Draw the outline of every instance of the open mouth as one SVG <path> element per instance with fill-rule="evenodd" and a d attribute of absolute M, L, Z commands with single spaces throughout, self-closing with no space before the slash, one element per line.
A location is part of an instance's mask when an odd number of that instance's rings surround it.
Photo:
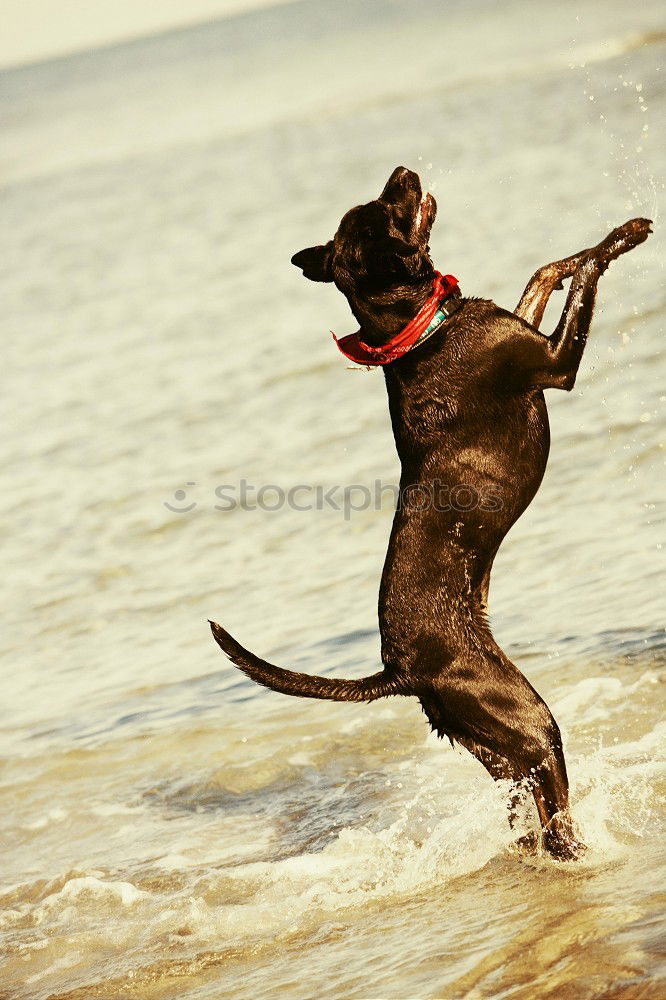
<path fill-rule="evenodd" d="M 428 191 L 422 197 L 416 213 L 415 227 L 417 236 L 421 237 L 428 232 L 433 222 L 436 205 L 434 198 Z"/>

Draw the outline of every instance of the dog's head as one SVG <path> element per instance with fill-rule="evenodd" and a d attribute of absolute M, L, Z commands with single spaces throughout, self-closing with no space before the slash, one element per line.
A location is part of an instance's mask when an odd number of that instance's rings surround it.
<path fill-rule="evenodd" d="M 430 193 L 423 196 L 419 175 L 403 167 L 396 167 L 379 198 L 354 208 L 345 214 L 333 239 L 324 245 L 307 248 L 292 256 L 292 262 L 303 270 L 304 276 L 314 281 L 334 282 L 348 299 L 354 313 L 363 315 L 369 307 L 373 309 L 388 307 L 406 298 L 435 275 L 427 244 L 436 213 L 436 201 Z"/>

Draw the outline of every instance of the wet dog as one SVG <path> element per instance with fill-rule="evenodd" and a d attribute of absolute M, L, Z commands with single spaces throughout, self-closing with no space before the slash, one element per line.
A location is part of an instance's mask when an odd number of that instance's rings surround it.
<path fill-rule="evenodd" d="M 384 367 L 390 414 L 401 467 L 401 501 L 395 514 L 379 595 L 383 670 L 367 678 L 346 680 L 307 675 L 275 667 L 243 648 L 220 626 L 211 622 L 214 637 L 227 656 L 253 680 L 285 694 L 345 701 L 368 701 L 395 694 L 417 697 L 433 729 L 468 749 L 496 779 L 506 779 L 531 791 L 540 817 L 543 847 L 556 859 L 574 860 L 584 848 L 575 834 L 569 807 L 568 782 L 559 728 L 544 701 L 494 641 L 486 614 L 491 566 L 502 540 L 536 494 L 546 467 L 550 440 L 544 389 L 572 390 L 591 323 L 598 279 L 612 260 L 644 241 L 651 231 L 649 220 L 635 219 L 618 228 L 595 247 L 538 269 L 512 314 L 487 300 L 461 297 L 455 280 L 435 272 L 427 245 L 437 209 L 432 195 L 423 196 L 418 175 L 400 166 L 392 174 L 379 198 L 346 213 L 332 241 L 298 252 L 291 261 L 312 281 L 333 282 L 346 297 L 361 330 L 337 344 L 353 361 Z M 551 336 L 538 332 L 549 297 L 568 278 L 572 278 L 562 314 Z M 434 485 L 449 489 L 464 483 L 466 497 L 493 498 L 487 502 L 432 503 Z"/>

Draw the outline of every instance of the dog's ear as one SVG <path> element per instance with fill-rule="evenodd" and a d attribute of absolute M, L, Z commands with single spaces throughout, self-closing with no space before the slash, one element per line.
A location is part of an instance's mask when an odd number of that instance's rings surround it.
<path fill-rule="evenodd" d="M 290 260 L 294 265 L 301 268 L 305 277 L 313 281 L 328 282 L 333 282 L 332 261 L 333 240 L 326 244 L 304 249 L 294 255 Z"/>

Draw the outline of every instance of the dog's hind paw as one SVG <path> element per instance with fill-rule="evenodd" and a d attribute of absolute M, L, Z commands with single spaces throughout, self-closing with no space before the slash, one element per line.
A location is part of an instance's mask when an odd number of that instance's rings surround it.
<path fill-rule="evenodd" d="M 577 840 L 574 836 L 568 835 L 556 834 L 554 831 L 546 830 L 543 835 L 542 842 L 544 848 L 549 855 L 555 860 L 563 862 L 580 860 L 588 849 L 582 841 Z"/>

